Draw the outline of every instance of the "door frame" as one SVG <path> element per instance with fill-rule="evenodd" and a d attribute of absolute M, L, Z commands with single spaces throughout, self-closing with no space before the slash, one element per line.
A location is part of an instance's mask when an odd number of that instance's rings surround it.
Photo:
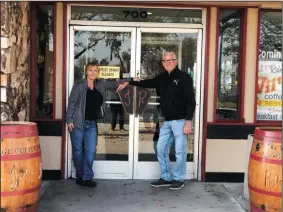
<path fill-rule="evenodd" d="M 138 29 L 148 29 L 159 32 L 166 27 L 167 32 L 172 30 L 175 32 L 181 29 L 183 33 L 185 30 L 197 30 L 201 33 L 198 34 L 198 46 L 201 45 L 197 54 L 197 62 L 201 64 L 198 68 L 199 74 L 197 82 L 200 84 L 199 89 L 196 95 L 196 102 L 198 102 L 196 106 L 196 115 L 198 110 L 198 130 L 197 140 L 193 141 L 197 144 L 197 149 L 195 145 L 195 149 L 194 160 L 194 172 L 193 179 L 201 180 L 201 171 L 202 167 L 201 162 L 202 154 L 206 154 L 201 151 L 202 149 L 203 106 L 203 100 L 204 88 L 203 84 L 204 80 L 205 43 L 207 42 L 205 38 L 206 26 L 205 24 L 171 24 L 168 26 L 167 24 L 145 23 L 136 23 L 140 25 L 133 26 L 134 23 L 125 24 L 125 22 L 118 22 L 118 28 L 117 26 L 117 22 L 87 21 L 78 21 L 70 20 L 67 29 L 68 34 L 67 41 L 68 45 L 67 46 L 67 62 L 68 60 L 67 69 L 68 69 L 66 78 L 67 80 L 66 86 L 67 88 L 66 105 L 66 109 L 68 104 L 68 98 L 71 90 L 70 85 L 70 78 L 74 79 L 72 70 L 74 66 L 72 58 L 71 53 L 74 49 L 71 43 L 74 43 L 74 29 L 89 29 L 99 27 L 104 29 L 111 28 L 117 31 L 123 29 L 127 29 L 131 28 L 137 33 Z M 129 137 L 129 141 L 132 139 L 132 142 L 129 142 L 129 158 L 128 163 L 130 167 L 129 175 L 125 178 L 121 179 L 130 179 L 135 178 L 135 164 L 134 151 L 134 142 L 137 142 L 137 138 L 138 134 L 129 132 L 129 136 L 133 136 L 133 138 Z M 66 125 L 66 161 L 66 176 L 71 178 L 72 174 L 72 158 L 70 138 L 67 127 Z M 130 118 L 133 128 L 137 123 L 136 118 L 132 114 Z M 205 23 L 206 17 L 206 9 L 203 14 L 203 23 Z M 105 165 L 109 166 L 113 161 L 105 161 Z M 132 67 L 136 68 L 136 63 L 135 65 L 131 66 L 131 76 L 132 74 Z M 125 27 L 119 27 L 123 23 Z M 135 43 L 136 45 L 136 39 L 132 39 Z M 116 161 L 120 163 L 124 161 L 122 161 Z M 135 69 L 133 73 L 135 76 Z M 130 156 L 132 161 L 130 163 Z M 112 178 L 118 179 L 113 176 Z M 131 64 L 133 61 L 131 59 Z M 137 149 L 137 144 L 135 146 Z M 135 49 L 137 48 L 135 45 Z M 74 26 L 72 25 L 77 24 Z M 176 28 L 181 27 L 183 28 Z"/>
<path fill-rule="evenodd" d="M 194 162 L 186 162 L 187 170 L 193 170 L 193 174 L 187 172 L 185 179 L 198 179 L 199 155 L 200 153 L 199 148 L 201 128 L 201 124 L 200 120 L 201 116 L 200 112 L 201 110 L 201 100 L 202 86 L 201 81 L 203 68 L 202 57 L 203 33 L 202 29 L 196 29 L 174 28 L 161 28 L 141 27 L 137 27 L 137 31 L 136 54 L 136 68 L 135 66 L 136 73 L 135 77 L 139 77 L 140 75 L 141 51 L 141 35 L 143 32 L 150 33 L 198 33 L 197 40 L 196 68 L 196 73 L 198 73 L 196 76 L 196 92 L 195 94 L 196 106 L 194 118 Z M 159 170 L 159 162 L 138 162 L 139 144 L 139 117 L 135 117 L 135 121 L 134 144 L 134 158 L 133 179 L 151 179 L 155 176 L 152 174 L 145 174 L 144 170 Z M 156 104 L 155 102 L 151 104 Z"/>
<path fill-rule="evenodd" d="M 129 115 L 129 128 L 128 157 L 128 161 L 95 161 L 93 165 L 94 170 L 99 170 L 99 172 L 95 172 L 94 178 L 113 179 L 132 179 L 133 173 L 133 154 L 134 124 L 134 115 Z M 134 76 L 135 72 L 136 34 L 136 27 L 120 27 L 90 26 L 70 26 L 69 29 L 70 40 L 69 45 L 69 53 L 68 51 L 69 59 L 69 68 L 67 74 L 67 93 L 69 98 L 74 81 L 74 32 L 79 30 L 84 31 L 96 31 L 119 32 L 131 32 L 131 64 L 130 75 Z M 67 133 L 67 154 L 68 159 L 67 161 L 68 173 L 68 177 L 75 177 L 75 173 L 73 164 L 72 159 L 72 151 L 70 135 L 68 132 L 68 129 L 66 129 Z M 66 98 L 66 108 L 68 105 L 68 98 Z"/>

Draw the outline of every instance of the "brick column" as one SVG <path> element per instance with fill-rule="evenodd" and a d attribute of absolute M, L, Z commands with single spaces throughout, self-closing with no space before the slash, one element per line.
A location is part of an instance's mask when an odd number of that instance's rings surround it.
<path fill-rule="evenodd" d="M 29 65 L 30 43 L 30 17 L 29 19 L 30 9 L 30 2 L 1 2 L 1 121 L 9 120 L 18 121 L 23 121 L 28 120 L 28 107 L 29 99 L 28 101 L 29 87 Z"/>

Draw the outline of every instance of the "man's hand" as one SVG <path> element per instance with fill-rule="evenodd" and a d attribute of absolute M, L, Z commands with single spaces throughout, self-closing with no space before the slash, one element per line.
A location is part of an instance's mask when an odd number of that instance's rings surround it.
<path fill-rule="evenodd" d="M 73 123 L 69 123 L 68 125 L 68 129 L 71 133 L 74 127 Z"/>
<path fill-rule="evenodd" d="M 122 83 L 117 87 L 116 92 L 116 93 L 120 91 L 129 85 L 129 82 L 126 82 Z"/>
<path fill-rule="evenodd" d="M 192 132 L 192 130 L 191 121 L 186 121 L 184 127 L 184 131 L 183 129 L 184 134 L 191 134 Z"/>

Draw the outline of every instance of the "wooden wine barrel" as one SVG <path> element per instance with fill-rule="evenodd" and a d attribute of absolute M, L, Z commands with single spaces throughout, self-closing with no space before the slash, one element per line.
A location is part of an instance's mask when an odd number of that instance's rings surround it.
<path fill-rule="evenodd" d="M 27 212 L 36 211 L 37 205 L 39 198 L 39 193 L 41 185 L 42 169 L 40 145 L 39 142 L 37 127 L 36 123 L 26 122 L 2 122 L 1 125 L 1 211 L 10 212 Z"/>
<path fill-rule="evenodd" d="M 248 178 L 250 201 L 250 206 L 251 212 L 277 212 L 282 211 L 282 132 L 281 134 L 282 128 L 280 127 L 259 127 L 255 129 L 253 142 L 250 155 L 249 164 Z"/>

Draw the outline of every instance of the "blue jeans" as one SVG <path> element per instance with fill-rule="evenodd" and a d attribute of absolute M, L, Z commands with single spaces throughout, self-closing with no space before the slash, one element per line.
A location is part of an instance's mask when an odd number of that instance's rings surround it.
<path fill-rule="evenodd" d="M 184 181 L 185 176 L 186 172 L 187 148 L 187 135 L 183 134 L 183 129 L 185 124 L 185 120 L 175 120 L 171 121 L 165 121 L 163 125 L 160 130 L 160 133 L 157 145 L 157 157 L 160 165 L 161 173 L 161 178 L 165 180 L 169 181 L 173 180 Z M 174 140 L 175 142 L 175 151 L 176 161 L 172 177 L 171 172 L 169 154 L 169 150 L 171 145 Z"/>
<path fill-rule="evenodd" d="M 81 178 L 84 180 L 92 180 L 94 176 L 93 170 L 93 166 L 94 156 L 96 151 L 97 137 L 97 126 L 96 121 L 85 121 L 84 127 L 82 130 L 77 128 L 74 128 L 70 134 L 71 136 L 72 149 L 74 166 L 75 166 L 76 170 L 76 176 L 77 178 Z"/>
<path fill-rule="evenodd" d="M 171 143 L 169 151 L 169 155 L 172 154 L 176 153 L 175 152 L 175 144 L 174 139 L 172 135 L 171 137 L 169 138 L 173 140 L 172 143 L 170 140 Z M 157 147 L 158 141 L 153 141 L 153 148 L 156 155 L 157 153 Z"/>

